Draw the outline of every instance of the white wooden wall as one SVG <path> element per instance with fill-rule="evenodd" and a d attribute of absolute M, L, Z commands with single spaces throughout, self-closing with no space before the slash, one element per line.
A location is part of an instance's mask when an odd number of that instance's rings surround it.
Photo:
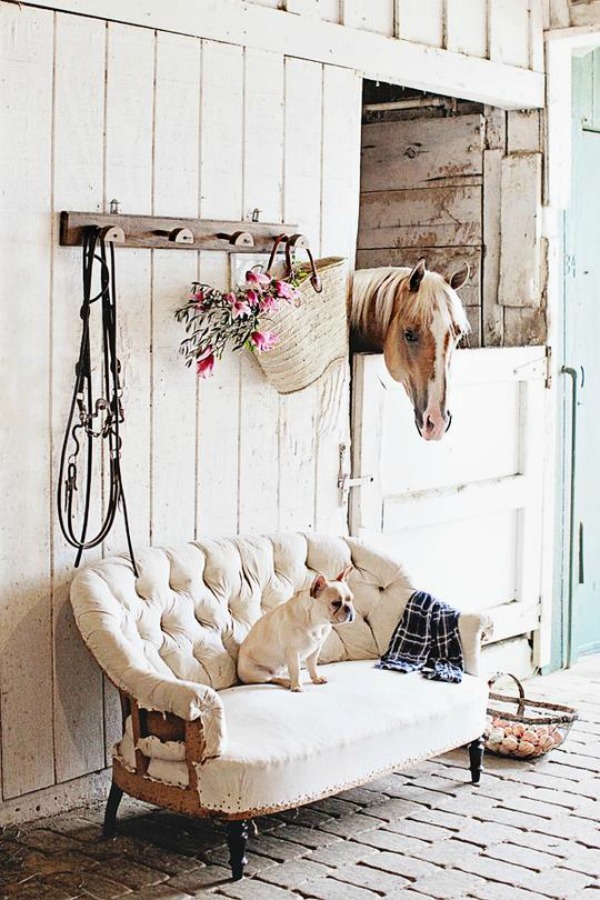
<path fill-rule="evenodd" d="M 68 405 L 79 332 L 80 249 L 58 247 L 57 214 L 61 209 L 104 210 L 112 197 L 119 198 L 123 212 L 240 219 L 259 206 L 264 220 L 296 222 L 318 252 L 354 256 L 358 215 L 361 81 L 353 72 L 272 53 L 6 3 L 0 3 L 0 62 L 3 102 L 2 182 L 0 213 L 2 308 L 3 501 L 0 606 L 1 790 L 8 809 L 22 795 L 79 778 L 106 766 L 116 722 L 115 700 L 76 634 L 67 599 L 74 557 L 57 529 L 54 505 L 58 453 Z M 345 530 L 346 525 L 336 486 L 339 442 L 348 438 L 349 410 L 347 378 L 336 395 L 327 384 L 284 399 L 269 386 L 252 357 L 238 356 L 222 361 L 213 380 L 198 384 L 176 352 L 182 332 L 171 315 L 197 277 L 225 286 L 229 278 L 229 258 L 225 253 L 117 250 L 121 311 L 121 347 L 127 416 L 124 432 L 124 475 L 135 544 L 175 542 L 206 534 L 291 529 Z M 110 534 L 105 553 L 125 548 L 121 524 Z"/>
<path fill-rule="evenodd" d="M 438 48 L 446 49 L 535 71 L 543 71 L 543 42 L 542 29 L 548 17 L 547 0 L 320 0 L 319 0 L 250 0 L 253 4 L 286 10 L 291 13 L 315 17 L 347 26 Z"/>

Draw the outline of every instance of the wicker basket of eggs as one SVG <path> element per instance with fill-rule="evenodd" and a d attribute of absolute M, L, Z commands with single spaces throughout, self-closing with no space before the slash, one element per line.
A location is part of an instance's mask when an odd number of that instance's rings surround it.
<path fill-rule="evenodd" d="M 511 678 L 517 686 L 519 697 L 491 691 L 489 697 L 499 705 L 488 707 L 486 727 L 484 733 L 484 745 L 488 751 L 500 755 L 523 759 L 533 759 L 538 758 L 562 744 L 566 738 L 573 722 L 579 717 L 577 711 L 566 706 L 526 698 L 522 684 L 514 675 L 507 673 L 498 673 L 489 681 L 490 689 L 498 678 Z"/>

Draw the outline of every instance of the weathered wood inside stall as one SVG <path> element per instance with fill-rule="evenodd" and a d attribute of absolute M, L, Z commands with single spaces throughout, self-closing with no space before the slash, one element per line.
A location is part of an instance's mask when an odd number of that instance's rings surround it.
<path fill-rule="evenodd" d="M 546 337 L 546 316 L 543 283 L 543 257 L 539 224 L 542 184 L 541 125 L 539 111 L 504 111 L 474 103 L 366 81 L 363 102 L 361 197 L 357 268 L 414 264 L 423 256 L 430 268 L 448 275 L 464 261 L 471 267 L 471 279 L 460 292 L 472 327 L 469 346 L 517 346 L 543 344 Z"/>

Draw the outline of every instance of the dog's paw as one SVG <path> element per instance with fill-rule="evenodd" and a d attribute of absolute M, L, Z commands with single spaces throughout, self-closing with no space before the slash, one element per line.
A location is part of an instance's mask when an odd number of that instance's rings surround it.
<path fill-rule="evenodd" d="M 322 676 L 318 676 L 317 678 L 313 678 L 312 680 L 314 684 L 324 684 L 328 683 L 328 679 Z"/>
<path fill-rule="evenodd" d="M 304 689 L 301 684 L 297 684 L 299 685 L 292 685 L 289 689 L 293 692 L 304 692 Z"/>

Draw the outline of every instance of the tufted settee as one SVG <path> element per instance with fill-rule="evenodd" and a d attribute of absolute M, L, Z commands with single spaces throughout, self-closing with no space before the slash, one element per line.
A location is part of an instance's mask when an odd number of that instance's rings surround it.
<path fill-rule="evenodd" d="M 406 675 L 374 668 L 373 661 L 384 652 L 414 588 L 400 563 L 352 538 L 295 534 L 211 540 L 170 548 L 152 548 L 138 554 L 139 577 L 135 577 L 129 560 L 118 556 L 105 559 L 78 572 L 71 587 L 71 601 L 82 638 L 122 697 L 123 735 L 113 752 L 113 782 L 106 811 L 105 836 L 114 833 L 117 810 L 123 792 L 170 809 L 227 820 L 233 878 L 242 877 L 248 821 L 256 816 L 301 805 L 467 743 L 473 781 L 478 782 L 488 685 L 477 674 L 483 618 L 477 614 L 463 614 L 458 621 L 466 673 L 461 685 L 433 682 L 416 673 Z M 355 566 L 349 579 L 357 615 L 354 622 L 333 629 L 322 650 L 319 670 L 329 679 L 326 686 L 307 685 L 304 693 L 295 694 L 273 685 L 239 685 L 235 671 L 238 647 L 257 617 L 309 585 L 317 571 L 331 577 L 350 563 Z"/>

